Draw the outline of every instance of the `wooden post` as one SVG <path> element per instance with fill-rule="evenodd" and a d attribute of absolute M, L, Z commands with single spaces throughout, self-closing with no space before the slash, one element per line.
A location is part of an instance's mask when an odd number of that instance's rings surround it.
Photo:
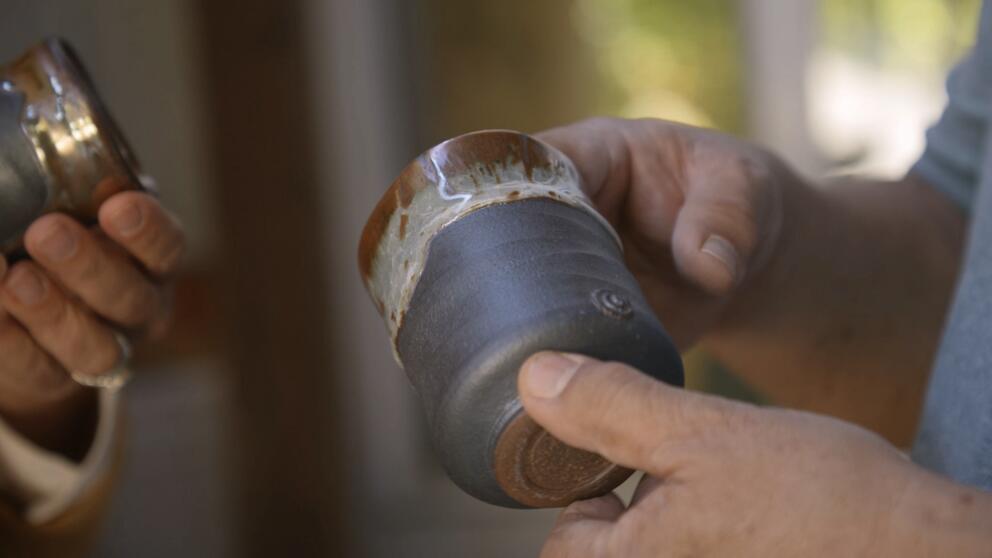
<path fill-rule="evenodd" d="M 343 556 L 348 526 L 343 493 L 345 456 L 334 454 L 335 424 L 332 371 L 326 346 L 329 333 L 323 260 L 326 256 L 319 224 L 320 210 L 311 133 L 301 0 L 263 1 L 216 0 L 190 4 L 200 15 L 199 41 L 204 53 L 203 66 L 208 118 L 203 131 L 210 135 L 222 258 L 218 292 L 226 293 L 222 301 L 234 390 L 236 467 L 239 483 L 240 526 L 238 556 Z"/>

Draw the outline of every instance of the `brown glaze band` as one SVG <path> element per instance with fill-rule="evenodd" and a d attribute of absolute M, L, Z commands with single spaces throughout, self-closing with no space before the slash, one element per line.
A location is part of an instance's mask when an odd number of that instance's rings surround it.
<path fill-rule="evenodd" d="M 517 132 L 496 130 L 467 134 L 450 140 L 423 154 L 405 168 L 382 197 L 369 218 L 361 236 L 359 251 L 359 269 L 366 281 L 371 275 L 373 261 L 388 223 L 398 209 L 403 210 L 409 208 L 415 195 L 426 188 L 437 188 L 439 174 L 448 176 L 465 175 L 481 184 L 487 179 L 498 175 L 501 166 L 507 163 L 521 163 L 527 177 L 532 179 L 536 166 L 549 171 L 553 164 L 545 145 Z M 435 169 L 433 160 L 443 160 L 441 169 Z"/>
<path fill-rule="evenodd" d="M 394 342 L 425 261 L 430 241 L 443 227 L 468 213 L 489 205 L 540 197 L 552 199 L 584 209 L 615 236 L 612 228 L 593 208 L 582 190 L 580 177 L 572 162 L 556 149 L 528 135 L 513 131 L 491 130 L 466 134 L 444 142 L 424 153 L 405 168 L 382 197 L 369 218 L 360 240 L 358 262 L 362 278 L 380 314 L 384 319 Z"/>

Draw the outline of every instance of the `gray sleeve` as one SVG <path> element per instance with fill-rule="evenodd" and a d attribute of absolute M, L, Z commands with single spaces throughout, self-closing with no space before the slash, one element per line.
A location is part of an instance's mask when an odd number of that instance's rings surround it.
<path fill-rule="evenodd" d="M 970 209 L 980 176 L 986 147 L 988 125 L 992 108 L 992 8 L 987 1 L 982 8 L 978 36 L 974 48 L 951 72 L 947 81 L 948 104 L 938 122 L 926 132 L 926 147 L 923 154 L 912 170 L 964 208 Z"/>

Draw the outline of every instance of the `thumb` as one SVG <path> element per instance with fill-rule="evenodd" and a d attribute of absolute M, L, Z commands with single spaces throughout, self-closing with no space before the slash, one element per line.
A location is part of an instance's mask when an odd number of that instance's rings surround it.
<path fill-rule="evenodd" d="M 669 386 L 623 364 L 601 362 L 588 357 L 565 353 L 543 352 L 533 356 L 523 364 L 518 380 L 518 386 L 523 405 L 530 416 L 553 435 L 568 445 L 596 453 L 617 464 L 663 477 L 671 472 L 672 455 L 666 456 L 665 449 L 696 438 L 710 428 L 720 428 L 729 423 L 727 415 L 736 412 L 738 404 L 720 398 L 689 392 Z"/>
<path fill-rule="evenodd" d="M 756 265 L 755 261 L 762 251 L 762 242 L 773 240 L 774 234 L 767 234 L 777 230 L 781 212 L 775 205 L 777 198 L 769 184 L 769 180 L 756 177 L 757 170 L 745 171 L 728 163 L 726 168 L 709 168 L 698 176 L 690 178 L 685 201 L 676 218 L 672 240 L 672 248 L 675 264 L 680 274 L 707 292 L 720 296 L 729 294 Z"/>

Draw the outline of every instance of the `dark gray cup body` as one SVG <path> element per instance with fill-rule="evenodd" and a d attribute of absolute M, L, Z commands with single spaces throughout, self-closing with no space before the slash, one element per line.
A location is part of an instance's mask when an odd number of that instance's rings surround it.
<path fill-rule="evenodd" d="M 520 504 L 504 492 L 494 475 L 493 452 L 500 433 L 521 408 L 515 385 L 519 367 L 527 357 L 541 350 L 570 351 L 609 361 L 622 361 L 664 382 L 679 386 L 684 383 L 681 357 L 628 270 L 614 236 L 588 211 L 547 198 L 535 198 L 488 206 L 472 212 L 443 228 L 430 243 L 429 255 L 398 334 L 398 352 L 406 370 L 422 398 L 438 454 L 451 478 L 467 492 L 490 503 L 518 508 Z"/>

